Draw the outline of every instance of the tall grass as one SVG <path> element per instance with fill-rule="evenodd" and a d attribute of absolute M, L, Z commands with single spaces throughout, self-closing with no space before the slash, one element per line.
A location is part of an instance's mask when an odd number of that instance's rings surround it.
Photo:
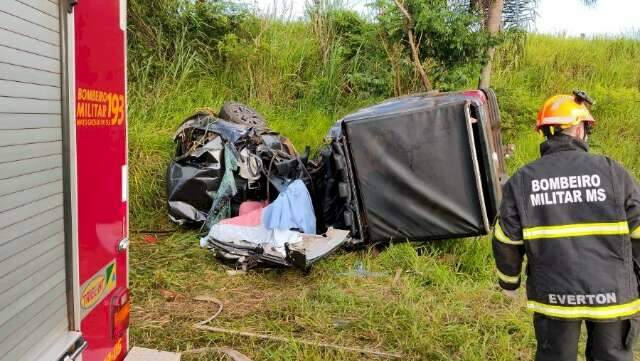
<path fill-rule="evenodd" d="M 538 108 L 546 98 L 558 93 L 569 93 L 574 89 L 582 89 L 589 92 L 596 101 L 593 112 L 597 120 L 596 129 L 591 141 L 594 151 L 610 156 L 624 163 L 636 176 L 640 178 L 640 159 L 637 155 L 640 142 L 640 121 L 637 110 L 640 105 L 640 73 L 632 60 L 640 55 L 640 42 L 636 40 L 599 38 L 593 39 L 563 38 L 535 35 L 528 38 L 525 49 L 525 58 L 521 59 L 516 67 L 510 66 L 510 54 L 505 52 L 499 54 L 499 66 L 494 77 L 494 86 L 498 92 L 502 107 L 502 115 L 507 127 L 507 140 L 519 146 L 519 153 L 512 165 L 517 167 L 525 161 L 533 158 L 537 150 L 531 150 L 540 139 L 526 134 L 532 128 Z"/>

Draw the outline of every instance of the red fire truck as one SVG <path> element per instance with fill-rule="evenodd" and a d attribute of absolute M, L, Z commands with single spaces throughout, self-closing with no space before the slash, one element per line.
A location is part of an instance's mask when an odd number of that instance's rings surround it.
<path fill-rule="evenodd" d="M 129 296 L 128 285 L 128 224 L 126 82 L 126 0 L 0 0 L 0 360 L 55 360 L 116 361 L 124 359 L 128 349 Z"/>

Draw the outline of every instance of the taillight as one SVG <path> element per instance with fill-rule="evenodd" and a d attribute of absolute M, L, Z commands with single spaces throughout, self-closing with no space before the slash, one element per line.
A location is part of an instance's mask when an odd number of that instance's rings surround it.
<path fill-rule="evenodd" d="M 129 290 L 126 288 L 118 288 L 114 293 L 111 299 L 111 314 L 112 336 L 114 340 L 124 336 L 129 324 L 131 304 L 130 303 Z"/>

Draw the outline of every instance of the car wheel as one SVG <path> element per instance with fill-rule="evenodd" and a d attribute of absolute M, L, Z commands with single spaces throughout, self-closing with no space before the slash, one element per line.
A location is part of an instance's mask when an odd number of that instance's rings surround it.
<path fill-rule="evenodd" d="M 220 110 L 218 117 L 224 120 L 253 127 L 263 128 L 267 126 L 266 119 L 255 110 L 244 104 L 237 102 L 225 102 Z"/>

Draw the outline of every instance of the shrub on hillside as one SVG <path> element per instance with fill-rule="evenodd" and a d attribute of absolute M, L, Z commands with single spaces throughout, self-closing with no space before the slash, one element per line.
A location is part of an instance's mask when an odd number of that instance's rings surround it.
<path fill-rule="evenodd" d="M 420 54 L 428 74 L 434 83 L 435 88 L 443 90 L 454 89 L 469 84 L 477 79 L 482 65 L 486 60 L 486 52 L 489 47 L 498 43 L 501 38 L 492 38 L 482 26 L 482 17 L 465 7 L 458 6 L 445 0 L 405 0 L 404 5 L 413 18 L 415 37 L 419 43 Z M 379 9 L 378 21 L 383 31 L 387 34 L 386 41 L 390 43 L 398 42 L 403 44 L 405 57 L 409 58 L 409 48 L 407 36 L 405 29 L 406 20 L 398 9 L 393 0 L 378 0 L 377 5 Z"/>
<path fill-rule="evenodd" d="M 215 50 L 223 39 L 230 34 L 242 37 L 248 37 L 246 29 L 256 22 L 256 18 L 249 12 L 247 8 L 230 1 L 212 0 L 129 0 L 128 5 L 128 35 L 129 63 L 135 66 L 147 66 L 147 72 L 154 76 L 165 72 L 166 64 L 173 62 L 187 53 L 196 54 L 200 57 L 217 57 Z M 132 72 L 134 82 L 138 72 Z"/>

